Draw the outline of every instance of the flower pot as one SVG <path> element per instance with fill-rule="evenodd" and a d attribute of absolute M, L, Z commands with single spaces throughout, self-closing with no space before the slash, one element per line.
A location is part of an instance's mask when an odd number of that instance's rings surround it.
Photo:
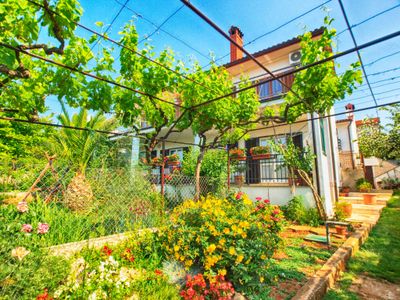
<path fill-rule="evenodd" d="M 246 159 L 246 157 L 244 156 L 240 157 L 231 157 L 231 160 L 236 161 L 245 161 Z"/>
<path fill-rule="evenodd" d="M 342 193 L 344 193 L 348 194 L 350 191 L 350 187 L 342 187 Z"/>
<path fill-rule="evenodd" d="M 339 195 L 341 197 L 348 197 L 349 195 L 349 193 L 340 192 Z"/>
<path fill-rule="evenodd" d="M 335 226 L 336 232 L 339 235 L 346 235 L 347 231 L 347 227 L 343 226 Z"/>
<path fill-rule="evenodd" d="M 167 161 L 167 165 L 170 166 L 179 166 L 180 164 L 180 162 L 178 161 Z"/>
<path fill-rule="evenodd" d="M 376 195 L 368 194 L 363 194 L 363 203 L 369 205 L 376 204 Z"/>
<path fill-rule="evenodd" d="M 347 204 L 342 206 L 344 214 L 347 216 L 345 217 L 351 217 L 352 213 L 352 204 L 350 203 Z"/>
<path fill-rule="evenodd" d="M 270 153 L 266 153 L 264 154 L 254 154 L 252 155 L 252 159 L 255 160 L 268 159 L 272 156 L 271 155 Z"/>
<path fill-rule="evenodd" d="M 244 176 L 242 175 L 236 175 L 235 177 L 234 175 L 234 180 L 236 185 L 242 185 L 244 182 Z"/>

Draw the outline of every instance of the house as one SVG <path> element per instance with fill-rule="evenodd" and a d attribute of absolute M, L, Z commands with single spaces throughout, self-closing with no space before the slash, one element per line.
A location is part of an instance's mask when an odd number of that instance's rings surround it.
<path fill-rule="evenodd" d="M 336 131 L 336 123 L 334 118 L 320 118 L 316 115 L 304 115 L 300 118 L 303 122 L 290 125 L 285 124 L 275 128 L 257 128 L 251 132 L 250 139 L 238 141 L 238 147 L 246 149 L 248 156 L 250 147 L 268 145 L 275 139 L 285 143 L 289 137 L 293 138 L 294 143 L 301 147 L 310 146 L 316 157 L 313 175 L 318 191 L 325 201 L 325 209 L 330 216 L 333 212 L 333 206 L 338 194 L 338 184 L 340 177 L 338 149 Z M 270 159 L 254 160 L 250 157 L 244 162 L 240 175 L 244 176 L 240 189 L 246 193 L 253 199 L 259 196 L 268 197 L 272 203 L 282 205 L 293 197 L 288 171 L 284 168 L 282 158 L 273 152 Z M 274 74 L 286 72 L 293 69 L 300 61 L 300 38 L 294 38 L 252 54 Z M 269 77 L 248 57 L 244 57 L 242 51 L 232 44 L 230 48 L 230 62 L 225 66 L 232 77 L 233 83 L 237 83 L 243 73 L 255 81 Z M 259 86 L 257 90 L 261 106 L 268 105 L 276 106 L 283 102 L 283 97 L 287 91 L 279 81 L 275 80 Z M 193 135 L 190 129 L 178 134 L 172 134 L 168 139 L 190 143 L 198 143 L 199 138 Z M 173 143 L 167 142 L 164 147 L 169 155 L 175 153 L 182 157 L 186 147 L 179 143 Z M 311 190 L 305 186 L 296 186 L 295 193 L 304 195 L 309 206 L 314 205 Z M 238 27 L 232 26 L 229 31 L 231 38 L 243 46 L 243 34 Z M 293 83 L 294 75 L 287 75 L 281 79 L 289 86 Z M 133 146 L 137 154 L 133 161 L 137 162 L 140 151 L 139 139 Z M 323 28 L 312 31 L 313 38 L 317 38 L 323 33 Z M 234 176 L 239 174 L 231 174 L 231 185 L 235 186 Z M 161 147 L 160 145 L 153 154 L 160 155 Z"/>
<path fill-rule="evenodd" d="M 374 188 L 379 188 L 382 181 L 386 178 L 400 178 L 400 167 L 396 161 L 387 161 L 373 157 L 365 157 L 359 149 L 358 142 L 358 134 L 362 126 L 367 123 L 379 127 L 380 125 L 380 120 L 378 117 L 361 120 L 354 120 L 354 105 L 349 103 L 345 106 L 347 113 L 346 118 L 336 121 L 337 134 L 338 140 L 339 157 L 341 174 L 341 182 L 340 186 L 347 186 L 355 190 L 356 179 L 365 178 L 372 184 Z"/>

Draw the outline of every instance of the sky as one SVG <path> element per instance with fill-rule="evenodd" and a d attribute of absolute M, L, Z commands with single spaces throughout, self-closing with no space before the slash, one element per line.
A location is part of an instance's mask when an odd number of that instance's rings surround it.
<path fill-rule="evenodd" d="M 178 0 L 80 0 L 84 11 L 80 23 L 98 31 L 105 30 L 115 18 L 113 25 L 109 28 L 108 35 L 114 39 L 119 39 L 118 33 L 127 22 L 134 20 L 139 34 L 139 40 L 153 34 L 146 40 L 159 51 L 169 46 L 180 55 L 180 58 L 186 61 L 194 57 L 203 65 L 208 65 L 210 52 L 217 58 L 223 57 L 229 53 L 229 43 L 212 28 Z M 324 17 L 328 14 L 335 20 L 333 26 L 339 32 L 347 28 L 337 0 L 299 0 L 250 0 L 246 1 L 232 0 L 193 0 L 192 3 L 224 30 L 228 31 L 231 25 L 238 26 L 244 34 L 244 44 L 269 32 L 274 31 L 244 47 L 252 53 L 266 48 L 304 33 L 305 30 L 312 30 L 322 26 Z M 355 25 L 353 30 L 357 44 L 359 45 L 396 31 L 400 30 L 400 0 L 343 0 L 350 24 Z M 361 51 L 361 56 L 378 104 L 382 104 L 400 100 L 400 38 L 398 37 Z M 364 84 L 351 96 L 335 104 L 336 112 L 343 112 L 345 104 L 352 102 L 357 109 L 375 105 L 364 79 Z M 335 51 L 343 51 L 355 46 L 347 30 L 338 36 Z M 339 74 L 351 63 L 358 59 L 356 52 L 336 61 L 341 65 L 336 69 Z M 377 116 L 375 109 L 355 114 L 358 119 Z M 51 98 L 47 103 L 51 112 L 59 113 L 59 106 L 56 100 Z M 97 45 L 95 50 L 99 50 L 103 47 L 111 47 L 112 43 L 103 41 Z M 91 34 L 79 28 L 78 35 L 89 38 Z M 358 24 L 380 12 L 385 12 L 366 22 Z M 100 29 L 94 24 L 99 20 L 105 25 Z M 229 55 L 217 62 L 223 64 L 229 60 Z M 379 116 L 386 122 L 386 114 L 380 111 Z M 279 28 L 280 26 L 296 17 L 299 18 Z M 124 3 L 126 7 L 117 15 Z M 119 53 L 119 49 L 115 49 L 115 58 Z M 313 9 L 323 4 L 321 8 Z"/>

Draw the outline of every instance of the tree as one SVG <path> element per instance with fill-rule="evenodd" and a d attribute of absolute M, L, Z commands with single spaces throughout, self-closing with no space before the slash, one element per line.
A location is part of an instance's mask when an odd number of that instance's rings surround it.
<path fill-rule="evenodd" d="M 231 96 L 221 101 L 215 101 L 205 105 L 197 107 L 186 114 L 182 119 L 182 123 L 191 127 L 193 134 L 200 136 L 200 150 L 197 159 L 195 172 L 196 182 L 196 200 L 200 195 L 200 175 L 202 162 L 207 149 L 211 149 L 217 146 L 222 146 L 235 142 L 246 135 L 246 131 L 254 127 L 253 121 L 257 118 L 259 109 L 259 104 L 255 89 L 251 89 L 240 93 L 235 97 Z M 179 92 L 183 103 L 187 106 L 191 107 L 203 103 L 207 100 L 222 95 L 230 93 L 232 87 L 230 75 L 225 68 L 212 65 L 210 69 L 205 71 L 200 68 L 196 63 L 190 76 L 202 85 L 192 83 L 187 85 Z M 243 88 L 251 84 L 248 80 L 243 79 L 238 88 Z"/>
<path fill-rule="evenodd" d="M 362 83 L 362 72 L 359 70 L 360 62 L 352 63 L 348 69 L 341 74 L 337 74 L 335 70 L 336 62 L 332 60 L 331 61 L 306 69 L 297 73 L 290 91 L 285 95 L 285 105 L 281 105 L 280 117 L 289 123 L 293 122 L 299 117 L 307 113 L 313 114 L 316 113 L 323 117 L 331 109 L 336 101 L 343 99 L 348 95 L 351 95 L 357 84 Z M 332 56 L 333 39 L 336 34 L 336 30 L 330 27 L 333 20 L 326 17 L 324 21 L 327 26 L 324 30 L 320 38 L 314 40 L 310 32 L 305 33 L 301 38 L 301 65 L 306 65 Z M 315 203 L 321 218 L 326 218 L 326 213 L 322 204 L 322 200 L 318 194 L 317 190 L 309 174 L 309 167 L 313 165 L 313 160 L 311 156 L 300 156 L 301 150 L 289 142 L 287 148 L 278 147 L 281 154 L 288 160 L 286 163 L 288 167 L 296 170 L 313 192 Z M 309 166 L 307 166 L 301 161 L 307 157 Z"/>
<path fill-rule="evenodd" d="M 69 184 L 66 191 L 64 199 L 67 206 L 74 210 L 80 211 L 85 210 L 90 207 L 93 193 L 90 185 L 87 181 L 85 175 L 85 171 L 97 148 L 99 148 L 102 141 L 104 142 L 107 137 L 100 133 L 92 131 L 87 131 L 62 128 L 58 133 L 54 135 L 54 141 L 56 152 L 59 156 L 67 161 L 69 165 L 73 164 L 73 169 L 76 170 L 76 174 Z M 116 126 L 115 119 L 108 119 L 100 112 L 89 118 L 87 109 L 82 109 L 71 117 L 62 104 L 63 112 L 58 118 L 61 124 L 65 126 L 71 126 L 88 128 L 98 130 L 113 130 Z"/>

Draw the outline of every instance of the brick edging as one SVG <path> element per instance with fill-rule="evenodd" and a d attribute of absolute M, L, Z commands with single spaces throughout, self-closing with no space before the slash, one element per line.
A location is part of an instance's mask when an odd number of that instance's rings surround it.
<path fill-rule="evenodd" d="M 372 224 L 364 224 L 356 230 L 335 252 L 322 267 L 321 269 L 317 271 L 313 277 L 309 279 L 305 285 L 300 289 L 292 299 L 295 300 L 319 300 L 323 298 L 329 288 L 333 287 L 341 272 L 345 270 L 347 261 L 356 253 L 367 238 L 373 226 Z"/>

